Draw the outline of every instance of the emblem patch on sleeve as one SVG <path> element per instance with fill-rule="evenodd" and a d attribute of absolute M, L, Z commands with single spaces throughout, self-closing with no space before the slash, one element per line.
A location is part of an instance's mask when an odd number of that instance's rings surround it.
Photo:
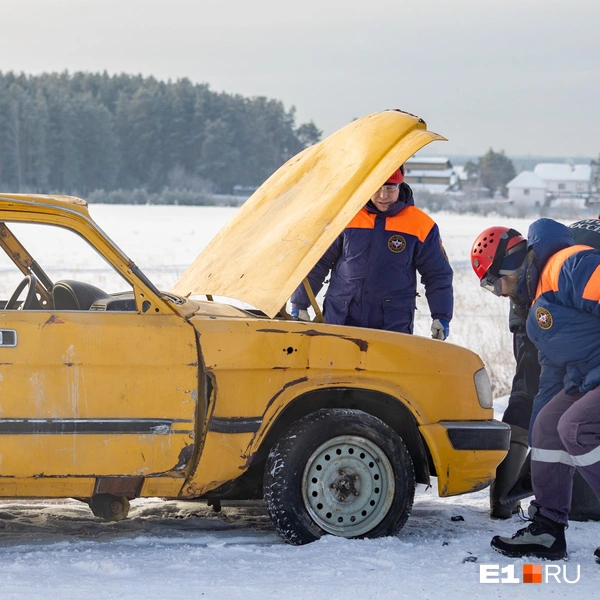
<path fill-rule="evenodd" d="M 405 250 L 406 246 L 406 242 L 404 238 L 399 235 L 393 235 L 388 241 L 388 247 L 391 251 L 395 253 L 399 253 Z"/>
<path fill-rule="evenodd" d="M 537 308 L 535 313 L 536 317 L 536 320 L 538 324 L 542 329 L 546 330 L 551 328 L 553 324 L 553 318 L 551 314 L 547 309 L 543 308 Z"/>

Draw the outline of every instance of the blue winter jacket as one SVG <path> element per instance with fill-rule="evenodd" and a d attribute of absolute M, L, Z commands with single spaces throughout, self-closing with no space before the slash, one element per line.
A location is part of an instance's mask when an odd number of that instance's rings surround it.
<path fill-rule="evenodd" d="M 383 213 L 369 203 L 359 212 L 307 276 L 315 295 L 319 292 L 327 275 L 331 270 L 331 277 L 324 303 L 324 315 L 326 323 L 375 328 L 412 334 L 416 302 L 417 270 L 421 275 L 432 318 L 450 322 L 453 310 L 452 270 L 442 245 L 437 225 L 427 214 L 415 207 L 410 187 L 402 183 L 399 200 Z M 304 289 L 301 285 L 291 297 L 292 304 L 298 308 L 307 308 L 310 304 Z"/>
<path fill-rule="evenodd" d="M 518 296 L 523 297 L 528 296 L 533 301 L 527 321 L 527 335 L 538 349 L 541 368 L 540 388 L 534 402 L 533 421 L 543 406 L 563 389 L 569 394 L 584 393 L 600 385 L 600 251 L 584 245 L 576 245 L 567 227 L 550 219 L 540 219 L 530 226 L 528 236 L 528 247 L 533 249 L 533 264 L 524 273 L 520 282 Z"/>

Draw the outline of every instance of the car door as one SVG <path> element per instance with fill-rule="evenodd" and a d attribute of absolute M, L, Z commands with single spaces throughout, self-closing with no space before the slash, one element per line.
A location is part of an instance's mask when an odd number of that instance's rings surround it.
<path fill-rule="evenodd" d="M 0 477 L 65 476 L 147 476 L 184 469 L 193 451 L 198 382 L 198 359 L 196 339 L 193 327 L 176 314 L 137 311 L 132 300 L 125 310 L 81 310 L 46 308 L 30 310 L 0 310 Z M 102 260 L 103 275 L 98 277 L 98 268 L 78 266 L 74 274 L 109 287 L 110 274 Z"/>

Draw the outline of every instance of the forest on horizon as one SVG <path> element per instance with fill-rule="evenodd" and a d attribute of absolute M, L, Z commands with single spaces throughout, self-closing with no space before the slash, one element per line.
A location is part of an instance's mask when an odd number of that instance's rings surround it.
<path fill-rule="evenodd" d="M 6 191 L 36 193 L 63 193 L 87 197 L 95 191 L 105 193 L 121 190 L 155 194 L 170 190 L 185 190 L 192 194 L 215 193 L 230 194 L 235 186 L 257 187 L 287 160 L 308 146 L 320 140 L 322 133 L 313 122 L 296 125 L 294 107 L 286 109 L 281 101 L 264 97 L 247 97 L 211 91 L 208 84 L 195 84 L 187 79 L 166 82 L 140 75 L 68 72 L 33 75 L 0 72 L 0 187 Z"/>

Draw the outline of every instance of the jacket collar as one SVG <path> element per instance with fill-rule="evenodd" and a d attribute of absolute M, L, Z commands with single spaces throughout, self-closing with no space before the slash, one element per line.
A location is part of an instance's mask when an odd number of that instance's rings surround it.
<path fill-rule="evenodd" d="M 545 218 L 534 221 L 530 226 L 528 233 L 528 253 L 527 264 L 522 275 L 517 292 L 517 297 L 524 300 L 523 305 L 530 306 L 536 294 L 539 279 L 546 264 L 553 254 L 575 244 L 568 227 L 551 219 Z"/>

